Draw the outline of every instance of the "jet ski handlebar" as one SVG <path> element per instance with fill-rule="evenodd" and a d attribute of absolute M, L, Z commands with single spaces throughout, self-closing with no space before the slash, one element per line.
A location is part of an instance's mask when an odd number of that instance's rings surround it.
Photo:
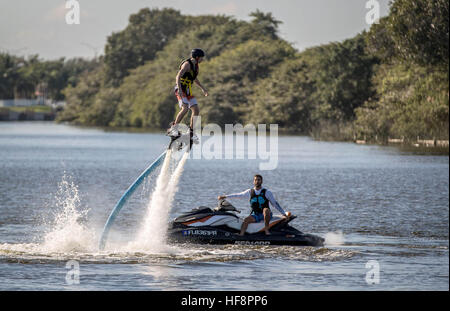
<path fill-rule="evenodd" d="M 219 199 L 218 206 L 214 209 L 217 211 L 230 211 L 240 213 L 241 211 L 236 209 L 233 205 L 224 199 L 220 200 Z"/>

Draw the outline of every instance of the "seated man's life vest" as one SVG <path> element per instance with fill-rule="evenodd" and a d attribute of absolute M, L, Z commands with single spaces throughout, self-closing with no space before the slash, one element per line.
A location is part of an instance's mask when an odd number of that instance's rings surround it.
<path fill-rule="evenodd" d="M 264 209 L 265 208 L 269 208 L 269 202 L 265 195 L 266 191 L 266 189 L 262 189 L 259 195 L 256 195 L 255 190 L 251 188 L 250 199 L 250 203 L 252 211 L 257 214 L 262 214 Z"/>

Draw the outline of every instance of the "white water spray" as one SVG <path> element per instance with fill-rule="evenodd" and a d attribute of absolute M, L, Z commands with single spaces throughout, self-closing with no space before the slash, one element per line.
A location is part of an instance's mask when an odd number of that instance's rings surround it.
<path fill-rule="evenodd" d="M 339 230 L 340 231 L 333 232 L 329 232 L 325 234 L 325 245 L 330 246 L 336 246 L 343 245 L 345 240 L 343 232 Z"/>
<path fill-rule="evenodd" d="M 45 252 L 68 252 L 87 251 L 96 246 L 92 243 L 95 241 L 95 233 L 87 228 L 83 223 L 83 218 L 85 218 L 88 212 L 88 209 L 83 210 L 80 206 L 80 200 L 78 188 L 72 180 L 65 175 L 58 186 L 58 192 L 55 197 L 57 210 L 49 229 L 45 234 L 43 243 L 38 248 Z"/>
<path fill-rule="evenodd" d="M 177 190 L 178 183 L 184 168 L 185 163 L 189 156 L 189 152 L 185 152 L 182 158 L 179 162 L 174 172 L 171 174 L 169 169 L 171 156 L 170 149 L 167 154 L 157 181 L 156 187 L 151 196 L 151 200 L 148 206 L 147 212 L 143 222 L 142 228 L 137 237 L 136 241 L 129 244 L 129 248 L 135 250 L 157 252 L 162 252 L 169 251 L 166 244 L 167 232 L 167 226 L 168 218 L 174 197 Z"/>

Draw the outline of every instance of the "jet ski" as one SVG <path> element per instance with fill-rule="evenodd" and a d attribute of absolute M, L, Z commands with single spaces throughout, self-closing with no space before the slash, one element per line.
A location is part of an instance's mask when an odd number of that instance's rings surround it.
<path fill-rule="evenodd" d="M 304 233 L 289 225 L 289 224 L 296 216 L 283 217 L 273 216 L 270 222 L 270 235 L 266 235 L 264 231 L 264 222 L 254 223 L 249 224 L 248 228 L 244 236 L 239 236 L 240 231 L 243 220 L 235 214 L 241 212 L 225 200 L 221 200 L 216 208 L 212 209 L 208 207 L 202 206 L 195 208 L 188 212 L 184 213 L 175 219 L 169 224 L 168 235 L 169 242 L 181 243 L 216 244 L 259 245 L 287 245 L 310 246 L 323 246 L 324 242 L 324 238 L 315 235 Z"/>

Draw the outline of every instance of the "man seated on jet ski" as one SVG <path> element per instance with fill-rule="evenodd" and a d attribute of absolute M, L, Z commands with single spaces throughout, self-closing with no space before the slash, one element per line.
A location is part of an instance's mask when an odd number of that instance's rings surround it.
<path fill-rule="evenodd" d="M 250 199 L 250 203 L 252 212 L 249 216 L 245 218 L 239 235 L 242 236 L 244 235 L 247 228 L 250 223 L 259 222 L 264 219 L 265 225 L 264 231 L 266 235 L 270 235 L 269 228 L 269 222 L 272 217 L 272 213 L 270 210 L 269 203 L 277 209 L 280 213 L 286 217 L 290 217 L 290 213 L 285 212 L 274 198 L 272 192 L 262 187 L 263 177 L 257 174 L 254 177 L 253 183 L 254 187 L 250 189 L 244 191 L 240 193 L 218 196 L 218 199 L 221 200 L 227 198 L 242 198 L 246 197 Z"/>

